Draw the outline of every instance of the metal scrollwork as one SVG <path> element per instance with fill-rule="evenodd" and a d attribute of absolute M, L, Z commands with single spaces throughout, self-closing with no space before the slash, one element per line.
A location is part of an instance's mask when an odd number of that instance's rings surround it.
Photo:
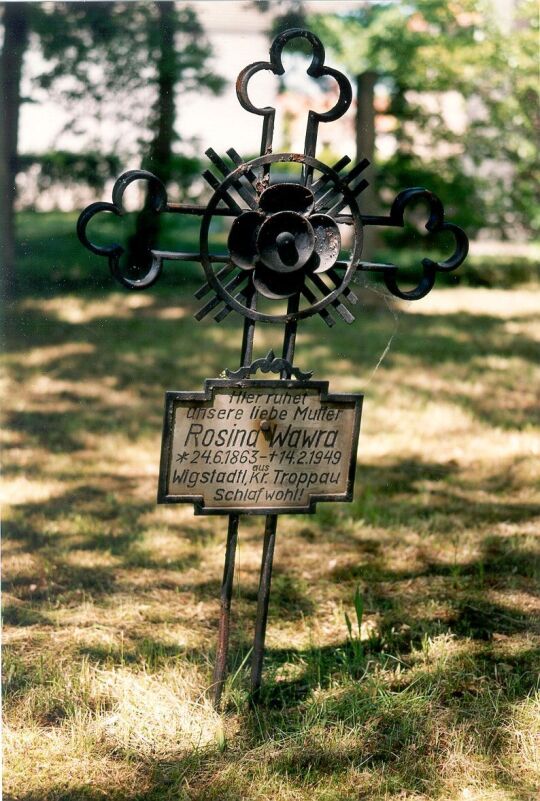
<path fill-rule="evenodd" d="M 391 225 L 402 228 L 404 224 L 404 212 L 407 205 L 421 200 L 426 201 L 429 207 L 429 217 L 425 225 L 426 230 L 431 233 L 438 233 L 444 231 L 450 231 L 454 238 L 455 246 L 453 254 L 443 262 L 437 262 L 429 258 L 422 259 L 423 275 L 419 283 L 412 291 L 401 291 L 397 283 L 398 267 L 385 271 L 383 275 L 386 286 L 394 296 L 407 300 L 416 300 L 425 297 L 434 286 L 437 271 L 448 272 L 457 268 L 464 260 L 468 253 L 468 239 L 463 230 L 456 225 L 444 220 L 444 208 L 439 198 L 433 193 L 423 188 L 410 188 L 400 193 L 395 199 L 390 214 Z"/>
<path fill-rule="evenodd" d="M 311 44 L 313 52 L 312 60 L 307 70 L 308 75 L 316 79 L 327 76 L 332 77 L 337 82 L 339 89 L 339 96 L 335 105 L 329 110 L 323 113 L 318 113 L 313 110 L 309 111 L 304 153 L 309 156 L 315 156 L 318 128 L 319 122 L 330 122 L 338 119 L 345 114 L 352 102 L 352 91 L 350 83 L 343 73 L 324 65 L 325 57 L 324 46 L 318 37 L 309 31 L 300 29 L 290 29 L 276 36 L 270 47 L 270 62 L 259 61 L 248 66 L 239 74 L 236 85 L 238 99 L 243 108 L 247 111 L 264 117 L 261 147 L 261 155 L 272 152 L 272 147 L 275 113 L 275 108 L 271 107 L 260 108 L 254 105 L 249 98 L 248 85 L 252 77 L 260 71 L 269 71 L 280 77 L 285 72 L 282 61 L 282 52 L 288 42 L 296 38 L 304 38 Z"/>
<path fill-rule="evenodd" d="M 265 358 L 257 359 L 248 366 L 242 366 L 238 370 L 234 371 L 227 369 L 224 372 L 225 377 L 231 379 L 246 379 L 260 371 L 264 373 L 275 373 L 289 379 L 293 377 L 301 381 L 307 381 L 313 376 L 313 371 L 304 372 L 290 364 L 286 359 L 276 357 L 271 349 Z"/>
<path fill-rule="evenodd" d="M 389 215 L 373 215 L 361 206 L 360 196 L 368 184 L 363 174 L 369 163 L 365 158 L 350 168 L 351 159 L 345 155 L 331 167 L 314 158 L 319 124 L 335 121 L 349 109 L 352 99 L 351 85 L 344 74 L 325 65 L 325 50 L 319 38 L 304 29 L 291 29 L 277 36 L 270 47 L 270 61 L 258 61 L 241 70 L 236 84 L 239 103 L 247 111 L 263 118 L 260 157 L 247 162 L 231 147 L 224 158 L 210 148 L 206 153 L 213 168 L 203 171 L 203 177 L 214 192 L 206 206 L 168 203 L 166 190 L 159 178 L 144 170 L 130 171 L 119 178 L 113 189 L 112 203 L 92 203 L 80 216 L 77 229 L 81 242 L 96 255 L 107 256 L 112 276 L 129 289 L 146 289 L 159 279 L 164 261 L 200 261 L 207 279 L 194 295 L 205 302 L 195 315 L 198 321 L 211 314 L 218 323 L 234 311 L 249 321 L 287 324 L 318 314 L 331 327 L 338 317 L 349 324 L 355 319 L 352 308 L 359 300 L 350 285 L 357 271 L 379 272 L 392 295 L 407 300 L 422 299 L 434 286 L 437 273 L 455 270 L 464 260 L 468 251 L 468 238 L 462 229 L 445 219 L 443 205 L 438 197 L 421 186 L 400 191 L 392 204 Z M 308 110 L 304 153 L 273 153 L 275 107 L 254 105 L 249 94 L 249 83 L 258 72 L 267 71 L 279 76 L 284 74 L 282 55 L 286 43 L 301 37 L 310 43 L 313 53 L 306 73 L 316 79 L 329 77 L 337 83 L 338 97 L 332 108 L 323 112 Z M 87 236 L 87 224 L 101 211 L 124 216 L 123 195 L 128 185 L 137 180 L 148 182 L 145 212 L 200 215 L 200 252 L 160 251 L 152 241 L 142 247 L 137 264 L 120 267 L 124 249 L 120 244 L 96 245 Z M 429 215 L 425 228 L 431 234 L 451 232 L 455 245 L 452 255 L 444 261 L 422 258 L 422 278 L 413 290 L 401 290 L 398 264 L 381 264 L 362 261 L 363 234 L 366 226 L 403 227 L 405 207 L 420 200 L 429 204 Z M 232 219 L 225 252 L 211 252 L 211 223 L 217 217 Z M 282 174 L 285 164 L 301 166 L 300 180 Z M 343 226 L 353 229 L 344 248 Z M 268 308 L 268 301 L 274 301 L 283 308 Z M 267 303 L 265 309 L 257 308 L 259 298 Z"/>

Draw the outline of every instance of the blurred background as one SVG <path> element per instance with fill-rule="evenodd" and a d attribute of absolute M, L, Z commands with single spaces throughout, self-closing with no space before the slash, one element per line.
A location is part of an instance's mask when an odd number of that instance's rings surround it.
<path fill-rule="evenodd" d="M 307 26 L 324 38 L 328 63 L 347 73 L 355 89 L 354 110 L 336 123 L 320 127 L 318 155 L 327 162 L 344 154 L 371 159 L 370 187 L 362 196 L 361 211 L 382 212 L 401 188 L 426 185 L 443 199 L 448 217 L 464 227 L 472 241 L 472 257 L 451 282 L 506 286 L 531 278 L 538 251 L 537 137 L 539 124 L 537 72 L 537 18 L 534 1 L 522 0 L 422 0 L 410 3 L 323 2 L 228 0 L 193 2 L 6 3 L 3 10 L 2 88 L 4 125 L 1 152 L 1 235 L 6 293 L 81 280 L 99 281 L 99 275 L 89 276 L 85 256 L 64 242 L 62 257 L 51 243 L 72 227 L 77 212 L 94 200 L 108 199 L 114 178 L 129 168 L 145 167 L 167 183 L 171 199 L 204 201 L 209 193 L 199 175 L 208 163 L 203 151 L 211 145 L 220 153 L 232 146 L 246 158 L 259 154 L 260 118 L 245 113 L 237 103 L 233 82 L 243 65 L 265 57 L 272 34 L 291 26 Z M 333 81 L 323 88 L 305 74 L 309 53 L 293 41 L 286 50 L 284 79 L 262 73 L 250 84 L 255 102 L 277 107 L 275 150 L 302 151 L 307 111 L 333 104 Z M 369 240 L 367 257 L 417 262 L 413 251 L 399 257 L 389 252 L 416 238 L 414 219 L 405 231 L 380 234 Z M 177 220 L 163 234 L 166 246 L 189 244 L 197 233 Z M 131 209 L 140 208 L 141 198 L 132 189 Z"/>

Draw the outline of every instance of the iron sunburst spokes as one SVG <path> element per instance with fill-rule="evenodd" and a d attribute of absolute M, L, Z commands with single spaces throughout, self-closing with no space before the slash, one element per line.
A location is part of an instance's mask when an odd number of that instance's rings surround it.
<path fill-rule="evenodd" d="M 220 167 L 225 176 L 221 183 L 212 175 L 212 185 L 216 190 L 207 207 L 201 224 L 200 255 L 208 281 L 195 295 L 201 298 L 213 290 L 213 296 L 196 315 L 199 320 L 211 312 L 222 302 L 224 306 L 215 316 L 218 321 L 233 310 L 252 320 L 279 323 L 320 314 L 330 326 L 336 321 L 327 307 L 331 306 L 348 323 L 355 319 L 344 301 L 354 304 L 358 299 L 348 287 L 361 254 L 363 237 L 363 227 L 356 199 L 367 183 L 356 178 L 368 162 L 344 175 L 339 173 L 351 161 L 344 157 L 333 169 L 305 154 L 272 154 L 255 159 L 227 172 L 225 163 L 220 159 Z M 209 232 L 212 219 L 224 205 L 234 212 L 236 201 L 233 193 L 245 188 L 246 179 L 255 189 L 256 204 L 236 215 L 228 237 L 229 263 L 218 271 L 214 268 L 209 249 Z M 272 165 L 279 164 L 299 164 L 311 174 L 320 173 L 320 177 L 309 186 L 288 181 L 273 183 L 268 181 Z M 352 224 L 352 239 L 347 260 L 338 263 L 346 268 L 341 277 L 334 268 L 340 255 L 341 237 L 338 225 L 340 212 L 345 206 L 350 210 L 346 221 Z M 273 300 L 298 298 L 297 309 L 286 313 L 258 311 L 250 302 L 254 292 Z"/>

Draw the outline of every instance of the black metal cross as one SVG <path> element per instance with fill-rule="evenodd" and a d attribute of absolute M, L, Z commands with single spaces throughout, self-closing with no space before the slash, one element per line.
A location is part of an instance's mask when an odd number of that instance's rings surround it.
<path fill-rule="evenodd" d="M 206 153 L 214 169 L 202 173 L 213 192 L 207 206 L 169 203 L 164 185 L 155 175 L 143 170 L 128 171 L 115 182 L 111 203 L 93 203 L 81 213 L 76 230 L 82 243 L 95 254 L 107 257 L 113 277 L 129 289 L 146 289 L 158 280 L 165 261 L 200 261 L 207 279 L 194 295 L 202 304 L 195 316 L 198 321 L 210 315 L 219 323 L 233 311 L 245 318 L 239 371 L 247 378 L 264 359 L 252 364 L 255 326 L 257 322 L 284 324 L 284 338 L 281 359 L 269 358 L 267 368 L 278 371 L 283 380 L 298 370 L 293 365 L 298 320 L 318 314 L 331 327 L 339 319 L 351 324 L 357 298 L 350 285 L 357 271 L 380 272 L 389 291 L 396 297 L 411 300 L 423 298 L 434 286 L 437 273 L 456 269 L 468 253 L 468 239 L 463 230 L 445 219 L 443 206 L 438 197 L 425 188 L 409 188 L 397 194 L 388 215 L 374 215 L 361 207 L 361 194 L 368 184 L 362 175 L 369 163 L 366 158 L 351 166 L 351 158 L 343 156 L 331 167 L 315 158 L 319 124 L 340 119 L 352 102 L 351 84 L 344 74 L 325 65 L 325 50 L 319 38 L 305 29 L 291 29 L 277 36 L 270 47 L 270 59 L 249 64 L 237 78 L 237 97 L 244 110 L 263 117 L 260 157 L 246 162 L 232 147 L 227 152 L 228 161 L 210 148 Z M 308 72 L 311 77 L 334 80 L 338 91 L 337 102 L 326 112 L 309 111 L 303 153 L 273 153 L 275 107 L 257 107 L 250 98 L 249 87 L 252 77 L 262 71 L 283 75 L 282 49 L 294 38 L 305 38 L 313 50 Z M 121 268 L 122 246 L 116 243 L 98 247 L 87 238 L 87 223 L 101 211 L 123 216 L 123 194 L 133 181 L 146 181 L 148 212 L 195 215 L 201 217 L 199 253 L 158 250 L 150 244 L 141 257 L 138 276 Z M 406 207 L 421 200 L 430 207 L 426 228 L 429 233 L 451 232 L 456 246 L 446 261 L 422 260 L 422 278 L 410 292 L 400 289 L 398 265 L 367 262 L 361 259 L 364 226 L 403 227 Z M 257 699 L 260 687 L 277 518 L 275 514 L 266 514 L 251 675 L 252 698 Z M 219 707 L 226 674 L 232 593 L 239 514 L 230 514 L 222 585 L 218 643 L 214 677 L 214 699 Z M 225 252 L 211 252 L 212 224 L 216 217 L 232 218 Z M 280 180 L 279 165 L 300 165 L 300 180 Z"/>

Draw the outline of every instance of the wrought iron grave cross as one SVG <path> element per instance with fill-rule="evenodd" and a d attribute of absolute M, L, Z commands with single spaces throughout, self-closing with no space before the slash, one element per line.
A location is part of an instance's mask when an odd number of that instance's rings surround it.
<path fill-rule="evenodd" d="M 227 150 L 228 162 L 212 149 L 205 151 L 216 171 L 206 170 L 203 176 L 214 192 L 206 206 L 170 203 L 161 180 L 145 170 L 128 171 L 115 182 L 111 203 L 93 203 L 80 214 L 77 227 L 79 239 L 93 253 L 107 257 L 113 277 L 130 290 L 147 289 L 159 279 L 164 261 L 200 261 L 207 279 L 194 296 L 203 303 L 195 315 L 198 321 L 211 314 L 218 323 L 234 311 L 245 318 L 239 370 L 226 370 L 224 379 L 206 379 L 204 392 L 167 392 L 158 496 L 158 502 L 192 502 L 196 514 L 225 514 L 229 516 L 214 683 L 214 703 L 219 706 L 226 676 L 233 577 L 240 514 L 264 514 L 266 518 L 251 670 L 251 695 L 256 700 L 260 689 L 277 519 L 279 513 L 314 513 L 318 501 L 352 501 L 362 395 L 329 395 L 327 382 L 316 381 L 293 365 L 298 321 L 317 314 L 331 327 L 339 318 L 351 324 L 357 297 L 350 285 L 358 271 L 379 272 L 392 295 L 407 300 L 421 299 L 433 288 L 437 273 L 455 270 L 467 256 L 469 242 L 463 230 L 445 219 L 441 200 L 427 189 L 415 187 L 399 192 L 387 216 L 370 214 L 360 207 L 359 197 L 368 184 L 362 175 L 369 163 L 366 158 L 353 165 L 346 155 L 330 167 L 315 157 L 319 124 L 338 120 L 352 104 L 352 87 L 343 73 L 325 65 L 325 50 L 319 38 L 305 29 L 290 29 L 277 36 L 270 47 L 270 60 L 251 63 L 237 77 L 237 97 L 244 110 L 263 117 L 260 157 L 245 162 L 233 148 Z M 252 77 L 262 71 L 283 75 L 283 46 L 296 37 L 308 40 L 313 52 L 307 74 L 316 79 L 330 77 L 337 85 L 337 102 L 326 112 L 309 112 L 303 153 L 273 153 L 275 108 L 254 106 L 248 91 Z M 151 243 L 138 254 L 141 264 L 122 267 L 123 247 L 118 244 L 99 246 L 89 241 L 86 230 L 91 218 L 103 211 L 123 216 L 123 193 L 134 180 L 147 182 L 147 213 L 196 215 L 201 218 L 199 253 L 160 250 Z M 406 292 L 399 287 L 399 266 L 362 261 L 363 229 L 367 226 L 403 227 L 406 207 L 421 200 L 429 206 L 428 233 L 451 232 L 455 251 L 444 262 L 422 259 L 422 276 L 415 288 Z M 256 322 L 285 325 L 282 355 L 252 360 Z M 225 253 L 211 252 L 212 224 L 223 217 L 231 221 Z M 295 180 L 285 177 L 281 165 L 299 165 L 300 175 Z M 251 379 L 258 372 L 279 374 L 275 380 Z"/>

